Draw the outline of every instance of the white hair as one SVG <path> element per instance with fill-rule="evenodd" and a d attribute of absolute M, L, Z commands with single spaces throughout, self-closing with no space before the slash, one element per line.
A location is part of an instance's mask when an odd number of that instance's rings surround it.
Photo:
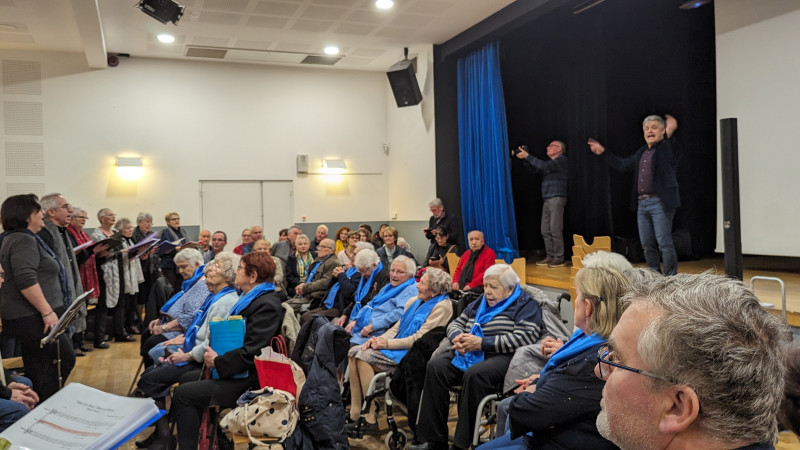
<path fill-rule="evenodd" d="M 371 249 L 364 249 L 358 252 L 355 257 L 354 266 L 358 268 L 366 268 L 378 263 L 380 260 L 380 258 L 375 251 L 374 247 Z"/>
<path fill-rule="evenodd" d="M 487 269 L 484 274 L 484 283 L 487 278 L 493 277 L 497 277 L 503 287 L 508 290 L 513 288 L 520 283 L 520 279 L 509 264 L 495 264 Z"/>

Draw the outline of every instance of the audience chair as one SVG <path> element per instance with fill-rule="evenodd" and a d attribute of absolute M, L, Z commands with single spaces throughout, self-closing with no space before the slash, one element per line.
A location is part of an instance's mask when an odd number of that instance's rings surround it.
<path fill-rule="evenodd" d="M 448 253 L 444 256 L 446 256 L 449 268 L 449 271 L 452 278 L 458 265 L 460 259 L 459 256 L 453 253 Z"/>
<path fill-rule="evenodd" d="M 570 284 L 570 292 L 571 298 L 577 298 L 575 282 L 574 281 L 575 276 L 582 266 L 582 259 L 588 254 L 601 250 L 611 252 L 611 236 L 595 236 L 591 244 L 588 244 L 582 235 L 574 234 L 573 239 L 574 244 L 572 248 L 573 252 L 571 273 L 569 282 Z M 573 307 L 574 310 L 574 302 Z"/>

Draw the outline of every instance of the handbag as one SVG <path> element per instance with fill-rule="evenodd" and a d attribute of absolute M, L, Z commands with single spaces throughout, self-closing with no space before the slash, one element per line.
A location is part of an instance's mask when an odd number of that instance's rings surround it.
<path fill-rule="evenodd" d="M 261 355 L 256 356 L 254 360 L 259 381 L 260 388 L 269 387 L 291 393 L 296 398 L 298 398 L 305 380 L 305 374 L 298 364 L 291 360 L 288 355 L 288 350 L 283 336 L 277 336 L 272 338 L 271 345 L 262 349 Z M 277 346 L 278 351 L 273 350 L 273 345 Z"/>
<path fill-rule="evenodd" d="M 299 418 L 299 414 L 295 406 L 295 398 L 291 393 L 277 389 L 267 387 L 256 391 L 247 391 L 237 401 L 238 406 L 225 415 L 220 422 L 220 426 L 224 431 L 248 436 L 250 442 L 259 445 L 267 443 L 281 443 L 291 436 L 295 429 Z"/>

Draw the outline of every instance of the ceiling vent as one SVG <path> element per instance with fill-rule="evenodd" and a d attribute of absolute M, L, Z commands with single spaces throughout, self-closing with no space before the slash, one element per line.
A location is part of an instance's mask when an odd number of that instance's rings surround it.
<path fill-rule="evenodd" d="M 296 64 L 333 65 L 343 58 L 342 56 L 315 55 L 304 53 L 247 49 L 193 46 L 189 45 L 186 49 L 185 56 L 190 57 L 213 59 L 222 59 L 228 61 L 242 61 L 263 63 Z"/>

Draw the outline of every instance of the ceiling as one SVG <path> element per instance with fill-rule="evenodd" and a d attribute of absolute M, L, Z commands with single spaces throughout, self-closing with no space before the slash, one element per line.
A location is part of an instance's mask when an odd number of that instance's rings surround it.
<path fill-rule="evenodd" d="M 403 57 L 403 47 L 409 47 L 411 55 L 432 44 L 441 44 L 514 2 L 514 0 L 396 0 L 391 10 L 377 10 L 373 0 L 182 0 L 177 2 L 186 7 L 184 15 L 177 25 L 160 23 L 135 7 L 137 0 L 0 0 L 0 49 L 76 52 L 85 53 L 90 67 L 106 68 L 106 54 L 128 54 L 132 57 L 143 57 L 196 60 L 201 58 L 186 56 L 191 46 L 203 49 L 189 53 L 202 55 L 227 54 L 226 62 L 263 63 L 272 56 L 291 61 L 294 52 L 304 55 L 323 55 L 323 48 L 329 45 L 338 46 L 342 58 L 331 67 L 360 70 L 383 71 Z M 173 44 L 161 44 L 156 36 L 163 32 L 170 32 L 177 38 Z"/>

